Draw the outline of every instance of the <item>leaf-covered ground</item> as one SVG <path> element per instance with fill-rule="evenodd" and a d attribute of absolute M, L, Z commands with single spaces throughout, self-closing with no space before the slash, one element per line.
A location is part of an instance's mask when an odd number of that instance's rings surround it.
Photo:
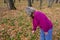
<path fill-rule="evenodd" d="M 17 0 L 16 1 L 15 5 L 17 9 L 18 10 L 9 10 L 7 4 L 5 4 L 4 5 L 3 0 L 1 0 L 0 3 L 0 18 L 3 20 L 0 20 L 0 40 L 39 40 L 40 39 L 39 35 L 40 37 L 40 32 L 39 34 L 40 31 L 38 27 L 35 34 L 33 34 L 31 33 L 32 29 L 32 23 L 30 17 L 29 18 L 25 11 L 25 9 L 27 6 L 27 1 L 25 0 L 24 1 L 22 0 L 19 4 L 19 1 Z M 54 3 L 52 8 L 48 8 L 47 6 L 47 2 L 45 1 L 43 2 L 42 9 L 40 10 L 39 5 L 39 1 L 35 1 L 33 4 L 33 7 L 39 10 L 45 12 L 45 13 L 53 23 L 54 27 L 53 28 L 53 40 L 60 40 L 60 4 L 59 3 L 57 4 Z M 37 4 L 38 4 L 38 5 L 37 6 Z"/>

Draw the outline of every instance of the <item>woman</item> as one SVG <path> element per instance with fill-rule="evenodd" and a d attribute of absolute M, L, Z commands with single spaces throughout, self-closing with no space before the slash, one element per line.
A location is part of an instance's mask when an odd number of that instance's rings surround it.
<path fill-rule="evenodd" d="M 36 10 L 32 7 L 27 7 L 26 10 L 27 14 L 31 17 L 33 21 L 32 20 L 33 24 L 32 22 L 33 26 L 33 31 L 32 32 L 33 34 L 36 30 L 37 26 L 39 26 L 40 30 L 40 40 L 52 40 L 52 36 L 53 24 L 52 23 L 43 12 Z"/>

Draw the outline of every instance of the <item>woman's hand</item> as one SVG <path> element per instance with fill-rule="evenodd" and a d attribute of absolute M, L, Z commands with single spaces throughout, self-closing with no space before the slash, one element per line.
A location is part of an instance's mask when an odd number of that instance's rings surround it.
<path fill-rule="evenodd" d="M 49 34 L 47 33 L 49 32 L 45 32 L 45 35 Z"/>
<path fill-rule="evenodd" d="M 32 32 L 33 33 L 35 33 L 34 29 Z"/>

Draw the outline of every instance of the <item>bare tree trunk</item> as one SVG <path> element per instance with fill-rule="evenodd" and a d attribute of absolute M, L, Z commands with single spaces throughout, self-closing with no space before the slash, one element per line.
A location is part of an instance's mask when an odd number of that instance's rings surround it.
<path fill-rule="evenodd" d="M 2 17 L 3 11 L 2 13 L 2 8 L 0 8 L 1 9 L 0 12 L 0 23 L 2 21 Z"/>
<path fill-rule="evenodd" d="M 40 10 L 42 7 L 43 0 L 40 0 Z"/>
<path fill-rule="evenodd" d="M 34 0 L 30 0 L 32 1 L 33 4 L 34 2 Z"/>
<path fill-rule="evenodd" d="M 36 0 L 38 1 L 40 0 Z"/>
<path fill-rule="evenodd" d="M 2 20 L 2 15 L 1 17 L 2 13 L 0 13 L 0 23 Z"/>
<path fill-rule="evenodd" d="M 48 7 L 52 7 L 52 6 L 54 2 L 54 0 L 48 0 Z"/>
<path fill-rule="evenodd" d="M 31 0 L 28 0 L 28 6 L 32 7 L 32 3 Z"/>
<path fill-rule="evenodd" d="M 20 2 L 21 0 L 18 1 Z"/>
<path fill-rule="evenodd" d="M 56 0 L 56 3 L 58 3 L 58 0 Z"/>
<path fill-rule="evenodd" d="M 4 0 L 4 3 L 7 3 L 6 0 Z"/>
<path fill-rule="evenodd" d="M 13 0 L 9 0 L 9 8 L 12 10 L 16 10 L 16 8 L 14 4 Z"/>
<path fill-rule="evenodd" d="M 13 0 L 14 4 L 16 0 Z"/>

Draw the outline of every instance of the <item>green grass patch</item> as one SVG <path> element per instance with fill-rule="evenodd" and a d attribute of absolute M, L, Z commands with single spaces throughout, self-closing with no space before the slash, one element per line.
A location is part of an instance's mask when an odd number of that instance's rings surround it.
<path fill-rule="evenodd" d="M 20 36 L 21 36 L 20 32 L 17 32 L 17 36 L 16 34 L 17 40 L 21 40 Z"/>
<path fill-rule="evenodd" d="M 14 19 L 10 20 L 10 21 L 9 25 L 14 26 L 15 26 L 15 19 Z"/>

